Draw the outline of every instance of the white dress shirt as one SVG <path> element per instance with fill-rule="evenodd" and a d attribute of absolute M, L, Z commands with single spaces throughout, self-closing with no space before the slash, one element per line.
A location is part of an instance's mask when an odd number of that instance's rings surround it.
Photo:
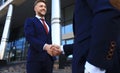
<path fill-rule="evenodd" d="M 102 70 L 98 67 L 95 66 L 91 64 L 90 64 L 87 60 L 85 64 L 85 69 L 84 73 L 105 73 L 106 71 L 107 70 Z"/>

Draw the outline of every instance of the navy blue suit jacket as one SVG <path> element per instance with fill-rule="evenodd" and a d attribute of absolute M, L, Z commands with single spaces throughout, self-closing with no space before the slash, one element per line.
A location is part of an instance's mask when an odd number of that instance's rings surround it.
<path fill-rule="evenodd" d="M 51 60 L 54 58 L 52 57 L 51 56 L 47 54 L 47 52 L 43 50 L 43 45 L 44 47 L 45 43 L 50 44 L 52 44 L 51 37 L 51 28 L 50 24 L 47 23 L 49 27 L 49 32 L 47 35 L 46 32 L 42 24 L 38 18 L 34 17 L 32 18 L 30 18 L 26 19 L 24 28 L 25 30 L 24 29 L 26 40 L 29 42 L 30 46 L 28 51 L 28 55 L 27 60 L 30 61 L 44 61 Z"/>
<path fill-rule="evenodd" d="M 73 45 L 75 44 L 66 44 L 62 46 L 64 47 L 63 48 L 66 56 L 70 56 L 69 55 L 73 54 Z"/>
<path fill-rule="evenodd" d="M 111 5 L 110 1 L 108 0 L 75 0 L 75 9 L 74 13 L 73 26 L 75 38 L 74 42 L 73 57 L 73 73 L 80 73 L 78 69 L 80 69 L 79 66 L 80 60 L 84 61 L 83 57 L 85 57 L 85 60 L 86 58 L 88 62 L 94 65 L 103 69 L 106 69 L 108 73 L 120 73 L 120 53 L 120 17 L 120 11 Z M 84 68 L 83 66 L 82 68 Z"/>

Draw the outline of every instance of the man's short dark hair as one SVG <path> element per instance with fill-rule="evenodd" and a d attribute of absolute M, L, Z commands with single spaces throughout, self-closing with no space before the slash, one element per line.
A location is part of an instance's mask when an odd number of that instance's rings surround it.
<path fill-rule="evenodd" d="M 37 3 L 42 2 L 46 4 L 46 0 L 36 0 L 34 3 L 34 7 Z"/>

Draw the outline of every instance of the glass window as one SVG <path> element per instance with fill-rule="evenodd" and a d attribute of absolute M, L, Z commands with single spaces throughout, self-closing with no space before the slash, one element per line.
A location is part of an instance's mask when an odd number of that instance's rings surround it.
<path fill-rule="evenodd" d="M 62 45 L 65 45 L 65 40 L 62 40 Z"/>
<path fill-rule="evenodd" d="M 73 44 L 74 40 L 72 39 L 65 39 L 67 40 L 62 40 L 62 45 L 69 44 Z"/>
<path fill-rule="evenodd" d="M 66 44 L 72 44 L 73 43 L 73 39 L 68 39 L 70 40 L 66 40 Z"/>
<path fill-rule="evenodd" d="M 62 30 L 62 35 L 65 34 L 65 26 L 62 26 L 61 32 Z"/>
<path fill-rule="evenodd" d="M 70 25 L 66 25 L 65 28 L 65 33 L 68 33 L 73 32 L 72 25 L 73 24 L 68 24 Z"/>
<path fill-rule="evenodd" d="M 20 38 L 22 39 L 17 40 L 15 43 L 17 49 L 23 49 L 24 47 L 25 38 Z"/>
<path fill-rule="evenodd" d="M 72 6 L 68 6 L 62 9 L 62 26 L 63 24 L 62 29 L 62 34 L 66 34 L 72 32 L 73 32 L 73 24 L 72 26 L 73 18 L 73 13 L 74 5 L 70 5 Z"/>
<path fill-rule="evenodd" d="M 72 32 L 73 32 L 73 25 L 71 24 L 67 25 L 66 25 L 62 27 L 62 34 L 66 34 Z"/>
<path fill-rule="evenodd" d="M 25 38 L 21 38 L 15 41 L 11 42 L 10 41 L 7 45 L 5 55 L 5 59 L 8 61 L 15 61 L 16 59 L 16 61 L 19 60 L 25 59 L 23 58 L 27 56 L 25 54 L 24 56 L 25 43 Z M 14 60 L 13 59 L 14 57 Z"/>

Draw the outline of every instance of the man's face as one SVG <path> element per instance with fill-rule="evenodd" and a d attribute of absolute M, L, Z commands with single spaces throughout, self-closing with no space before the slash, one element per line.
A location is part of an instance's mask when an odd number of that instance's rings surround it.
<path fill-rule="evenodd" d="M 34 8 L 35 11 L 37 15 L 42 16 L 40 17 L 44 17 L 47 11 L 47 8 L 45 3 L 41 2 L 39 2 L 39 4 L 38 2 Z"/>

